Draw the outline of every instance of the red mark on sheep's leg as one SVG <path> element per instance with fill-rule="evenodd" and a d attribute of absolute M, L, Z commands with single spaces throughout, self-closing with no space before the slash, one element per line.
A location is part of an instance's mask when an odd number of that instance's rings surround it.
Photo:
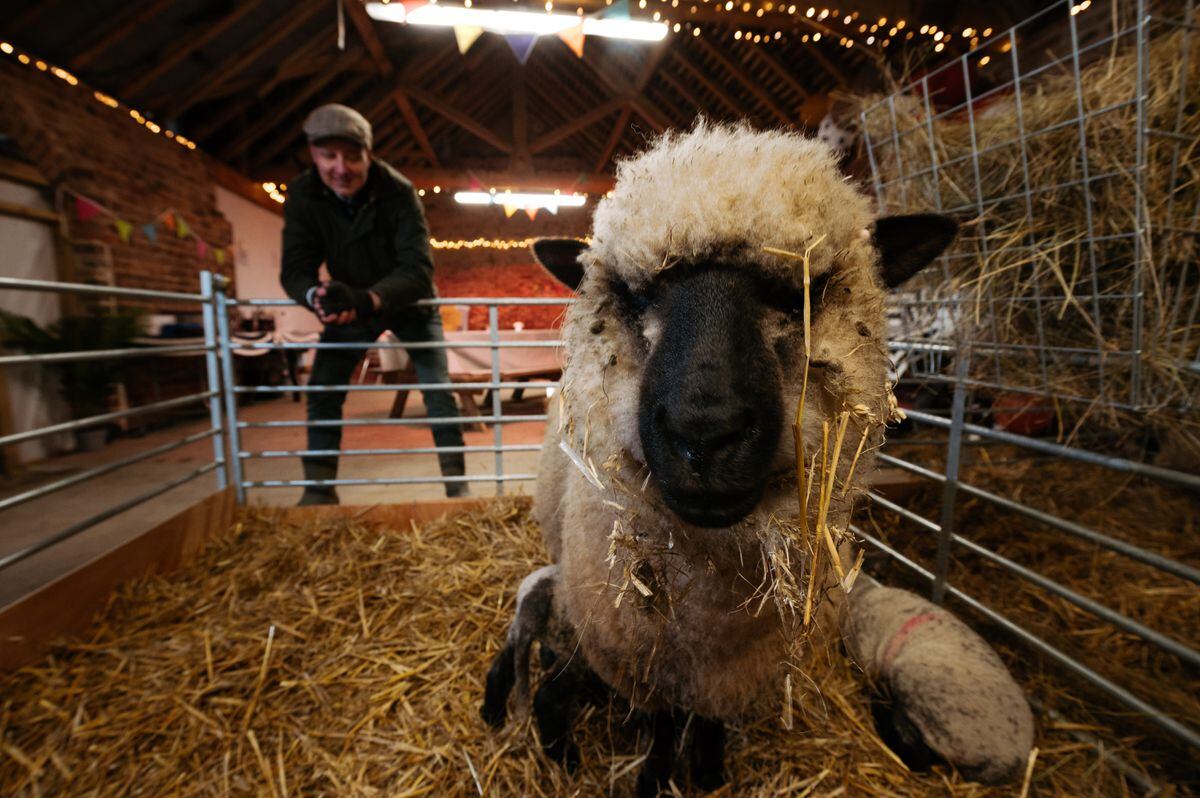
<path fill-rule="evenodd" d="M 935 612 L 926 612 L 914 616 L 905 621 L 889 641 L 886 647 L 880 663 L 880 671 L 885 670 L 904 645 L 910 635 L 918 628 L 928 622 L 940 618 L 942 614 Z"/>

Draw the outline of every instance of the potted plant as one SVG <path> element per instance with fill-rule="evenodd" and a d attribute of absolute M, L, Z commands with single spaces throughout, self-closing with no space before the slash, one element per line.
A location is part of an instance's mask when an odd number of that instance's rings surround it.
<path fill-rule="evenodd" d="M 0 310 L 0 338 L 4 346 L 38 354 L 96 351 L 127 348 L 142 331 L 142 314 L 136 311 L 122 310 L 115 312 L 65 316 L 46 327 L 40 326 L 30 318 Z M 82 419 L 107 412 L 112 392 L 121 375 L 121 361 L 112 359 L 104 359 L 49 364 L 58 375 L 61 391 L 74 419 Z M 107 427 L 99 426 L 79 431 L 78 438 L 81 448 L 92 450 L 102 445 L 107 437 Z"/>

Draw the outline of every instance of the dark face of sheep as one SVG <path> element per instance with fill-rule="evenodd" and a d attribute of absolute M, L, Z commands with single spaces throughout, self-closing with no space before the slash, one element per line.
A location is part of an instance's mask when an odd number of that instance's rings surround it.
<path fill-rule="evenodd" d="M 768 309 L 800 324 L 805 295 L 793 285 L 777 282 L 753 267 L 710 261 L 674 264 L 635 292 L 614 276 L 594 283 L 608 291 L 628 326 L 643 330 L 645 364 L 638 394 L 637 426 L 645 461 L 669 509 L 686 523 L 706 527 L 732 527 L 758 505 L 779 461 L 777 454 L 786 418 L 793 408 L 784 407 L 782 383 L 802 355 L 791 336 L 767 341 L 761 321 Z M 953 238 L 957 225 L 944 217 L 926 215 L 878 219 L 873 240 L 881 256 L 883 282 L 890 287 L 898 285 L 938 255 Z M 577 259 L 585 245 L 575 241 L 543 240 L 534 245 L 537 258 L 559 279 L 574 288 L 583 280 L 583 270 Z M 815 278 L 809 292 L 813 318 L 818 317 L 829 274 Z"/>
<path fill-rule="evenodd" d="M 764 302 L 790 312 L 802 307 L 803 298 L 790 291 L 762 283 L 753 272 L 717 263 L 699 263 L 665 271 L 636 302 L 653 303 L 661 333 L 648 357 L 638 403 L 639 433 L 647 462 L 668 507 L 686 522 L 705 527 L 727 527 L 744 517 L 759 502 L 774 459 L 784 415 L 781 399 L 781 355 L 765 341 L 758 322 Z"/>

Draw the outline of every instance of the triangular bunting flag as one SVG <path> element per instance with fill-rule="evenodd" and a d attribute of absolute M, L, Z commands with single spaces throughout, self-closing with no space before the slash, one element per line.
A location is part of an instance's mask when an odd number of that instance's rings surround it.
<path fill-rule="evenodd" d="M 528 59 L 537 41 L 536 34 L 520 33 L 518 34 L 505 34 L 504 37 L 520 63 L 524 65 Z"/>
<path fill-rule="evenodd" d="M 214 249 L 214 256 L 215 260 L 218 265 L 223 265 L 225 261 L 226 257 L 225 249 L 221 248 Z"/>
<path fill-rule="evenodd" d="M 584 41 L 585 39 L 582 21 L 579 24 L 565 29 L 558 32 L 558 36 L 575 54 L 578 58 L 582 58 L 584 53 Z"/>
<path fill-rule="evenodd" d="M 125 243 L 129 243 L 130 241 L 133 230 L 133 225 L 126 221 L 119 219 L 115 219 L 113 223 L 116 231 L 120 239 Z"/>
<path fill-rule="evenodd" d="M 157 225 L 152 221 L 141 226 L 141 230 L 147 239 L 153 243 L 157 241 L 158 233 Z"/>
<path fill-rule="evenodd" d="M 518 209 L 518 206 L 509 204 L 506 204 L 503 206 L 506 217 L 512 217 Z"/>
<path fill-rule="evenodd" d="M 176 220 L 176 226 L 175 230 L 177 237 L 184 238 L 193 233 L 183 217 L 178 217 Z"/>
<path fill-rule="evenodd" d="M 208 249 L 208 246 L 204 240 L 196 236 L 195 243 L 197 256 L 202 259 L 206 257 Z"/>
<path fill-rule="evenodd" d="M 530 220 L 535 220 L 538 213 L 539 208 L 534 206 L 525 208 L 525 211 Z"/>
<path fill-rule="evenodd" d="M 479 26 L 461 25 L 456 25 L 453 29 L 460 54 L 465 55 L 482 33 L 483 29 Z"/>
<path fill-rule="evenodd" d="M 552 214 L 557 215 L 558 207 L 556 204 L 551 204 L 545 209 Z"/>
<path fill-rule="evenodd" d="M 77 218 L 81 221 L 87 221 L 94 218 L 101 213 L 101 209 L 99 205 L 81 196 L 75 196 L 75 211 Z"/>
<path fill-rule="evenodd" d="M 629 0 L 614 0 L 614 2 L 602 12 L 601 16 L 606 19 L 611 19 L 626 20 L 630 19 L 630 11 Z"/>
<path fill-rule="evenodd" d="M 405 10 L 406 15 L 428 4 L 427 0 L 406 0 L 402 4 Z"/>
<path fill-rule="evenodd" d="M 177 226 L 176 219 L 172 211 L 167 211 L 160 216 L 163 223 L 167 228 L 173 231 L 176 230 Z"/>
<path fill-rule="evenodd" d="M 483 184 L 473 172 L 468 171 L 470 176 L 469 183 L 469 188 L 472 190 L 481 190 L 484 188 Z"/>

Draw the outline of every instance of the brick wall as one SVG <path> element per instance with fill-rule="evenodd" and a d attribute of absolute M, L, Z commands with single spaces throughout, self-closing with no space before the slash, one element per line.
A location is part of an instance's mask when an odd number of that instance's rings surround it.
<path fill-rule="evenodd" d="M 193 292 L 198 288 L 198 272 L 205 268 L 232 274 L 229 262 L 219 268 L 211 255 L 201 260 L 194 240 L 177 238 L 173 232 L 161 227 L 157 242 L 148 241 L 139 227 L 170 208 L 212 247 L 224 247 L 232 241 L 229 223 L 216 207 L 213 182 L 199 154 L 140 126 L 124 111 L 106 106 L 94 98 L 92 90 L 81 84 L 74 86 L 50 74 L 7 58 L 0 60 L 0 94 L 4 99 L 0 128 L 50 181 L 69 220 L 69 234 L 76 252 L 76 279 L 85 282 L 110 282 L 121 286 Z M 81 192 L 135 225 L 131 242 L 123 242 L 112 227 L 112 220 L 103 214 L 86 222 L 75 218 L 70 191 Z M 186 310 L 155 301 L 145 306 L 159 310 Z"/>
<path fill-rule="evenodd" d="M 528 248 L 486 249 L 435 250 L 435 279 L 441 296 L 503 296 L 522 297 L 569 296 L 570 292 L 546 273 L 536 262 Z M 482 238 L 507 240 L 555 236 L 582 237 L 589 232 L 594 202 L 577 209 L 563 209 L 556 215 L 541 210 L 532 221 L 522 210 L 507 219 L 502 208 L 493 206 L 461 206 L 446 194 L 434 195 L 428 192 L 423 199 L 432 236 L 438 239 L 453 240 Z M 540 307 L 503 307 L 498 311 L 501 328 L 510 328 L 519 320 L 529 329 L 554 327 L 558 325 L 563 309 L 560 305 Z M 470 326 L 473 330 L 487 328 L 487 312 L 484 307 L 471 310 Z"/>

